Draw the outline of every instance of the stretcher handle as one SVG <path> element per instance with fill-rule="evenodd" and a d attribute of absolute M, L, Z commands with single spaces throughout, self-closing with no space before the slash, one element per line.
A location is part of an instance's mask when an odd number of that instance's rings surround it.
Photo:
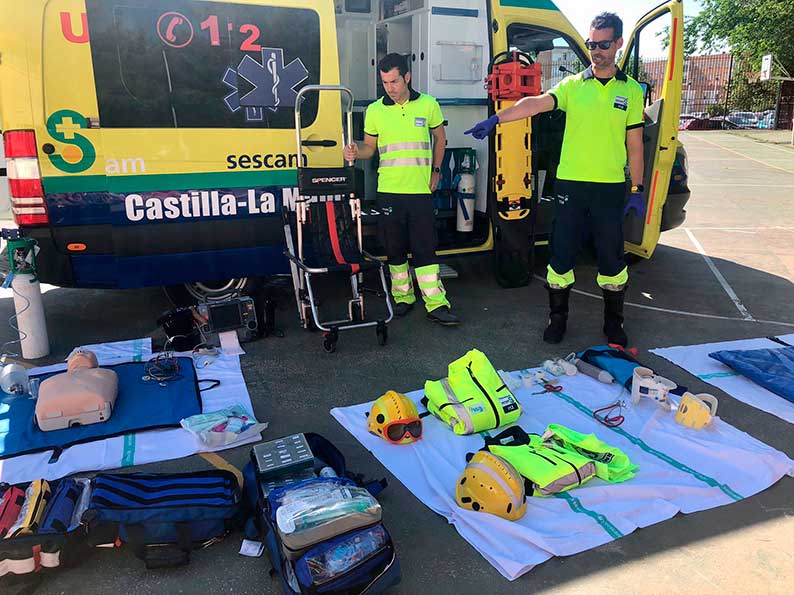
<path fill-rule="evenodd" d="M 344 112 L 346 117 L 346 126 L 343 132 L 342 139 L 343 147 L 352 144 L 352 119 L 354 103 L 354 97 L 352 92 L 349 88 L 339 85 L 306 85 L 298 93 L 295 102 L 295 123 L 298 159 L 299 164 L 303 164 L 303 150 L 301 112 L 301 108 L 306 95 L 312 92 L 335 91 L 339 92 L 346 97 L 348 101 L 344 108 Z M 354 166 L 354 162 L 347 162 L 350 167 Z"/>

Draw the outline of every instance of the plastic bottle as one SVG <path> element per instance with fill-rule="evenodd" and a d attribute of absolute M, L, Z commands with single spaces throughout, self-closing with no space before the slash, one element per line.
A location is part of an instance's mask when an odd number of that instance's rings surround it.
<path fill-rule="evenodd" d="M 276 519 L 279 529 L 284 533 L 288 534 L 308 530 L 328 523 L 347 515 L 365 512 L 380 506 L 365 489 L 359 488 L 348 488 L 335 489 L 315 498 L 303 499 L 297 499 L 289 503 L 281 505 L 276 511 Z"/>
<path fill-rule="evenodd" d="M 338 475 L 333 468 L 329 466 L 324 466 L 319 472 L 319 477 L 328 478 L 333 478 L 338 477 Z"/>
<path fill-rule="evenodd" d="M 381 527 L 376 527 L 364 533 L 354 535 L 323 554 L 317 567 L 321 569 L 315 579 L 322 581 L 327 580 L 341 574 L 383 547 L 386 542 L 385 535 Z"/>

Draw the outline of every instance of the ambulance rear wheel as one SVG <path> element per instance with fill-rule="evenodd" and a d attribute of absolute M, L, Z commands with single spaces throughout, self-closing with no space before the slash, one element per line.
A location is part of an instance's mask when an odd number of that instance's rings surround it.
<path fill-rule="evenodd" d="M 164 291 L 171 302 L 177 307 L 193 306 L 201 302 L 214 302 L 223 301 L 238 296 L 255 295 L 262 284 L 262 279 L 254 277 L 243 277 L 216 281 L 207 281 L 165 286 Z"/>

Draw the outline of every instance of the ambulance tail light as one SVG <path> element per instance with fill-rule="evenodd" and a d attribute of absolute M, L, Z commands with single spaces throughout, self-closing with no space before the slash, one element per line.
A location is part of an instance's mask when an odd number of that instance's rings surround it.
<path fill-rule="evenodd" d="M 13 215 L 16 222 L 19 226 L 48 224 L 49 220 L 45 203 L 37 152 L 35 135 L 34 131 L 18 130 L 5 132 L 3 137 Z"/>

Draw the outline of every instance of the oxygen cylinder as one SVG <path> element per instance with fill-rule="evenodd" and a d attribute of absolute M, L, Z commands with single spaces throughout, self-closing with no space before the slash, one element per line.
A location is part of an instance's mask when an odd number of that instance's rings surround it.
<path fill-rule="evenodd" d="M 40 284 L 36 277 L 31 274 L 16 274 L 12 282 L 15 310 L 17 314 L 16 325 L 20 333 L 22 357 L 26 359 L 37 359 L 47 356 L 50 352 Z"/>
<path fill-rule="evenodd" d="M 457 203 L 457 231 L 462 232 L 472 232 L 474 227 L 475 193 L 475 176 L 470 173 L 461 173 L 458 182 L 456 189 Z"/>
<path fill-rule="evenodd" d="M 36 244 L 34 240 L 20 237 L 17 231 L 2 230 L 3 237 L 8 239 L 7 249 L 10 268 L 10 283 L 13 293 L 16 316 L 16 326 L 19 334 L 23 359 L 37 359 L 49 355 L 50 351 L 40 285 L 37 277 L 35 260 Z M 8 286 L 8 277 L 4 286 Z"/>

